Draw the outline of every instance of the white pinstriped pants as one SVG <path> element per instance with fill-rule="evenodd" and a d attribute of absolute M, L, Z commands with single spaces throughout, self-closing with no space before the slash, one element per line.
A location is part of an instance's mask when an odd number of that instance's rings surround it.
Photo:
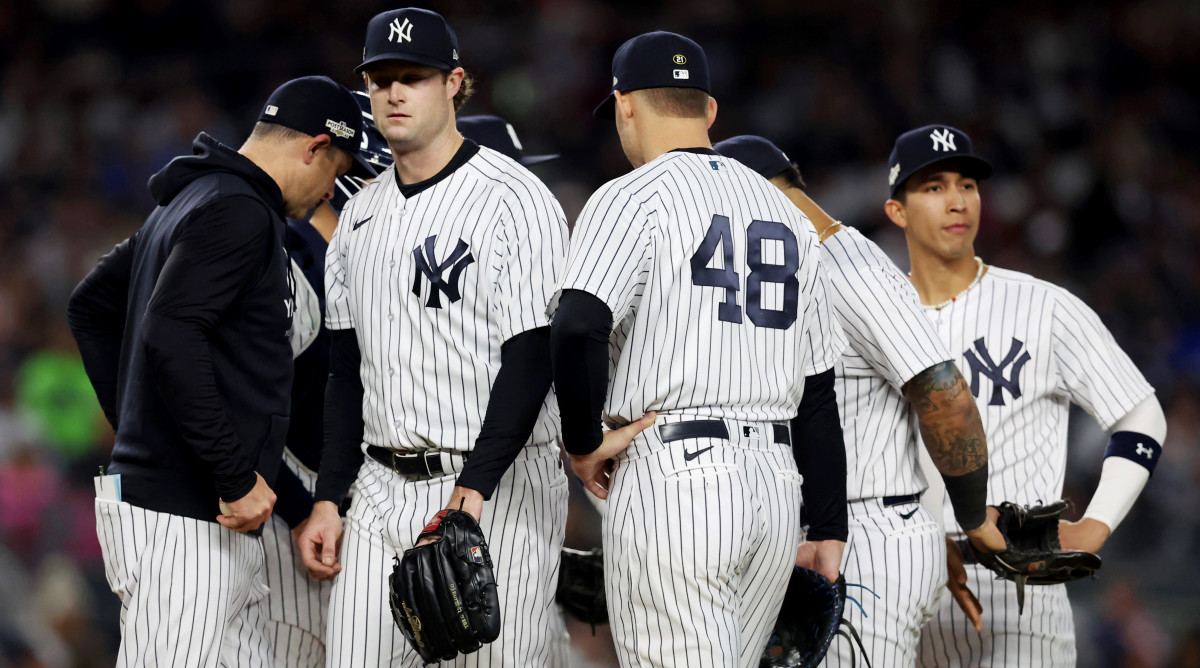
<path fill-rule="evenodd" d="M 262 540 L 265 557 L 265 576 L 269 591 L 265 604 L 268 617 L 266 627 L 270 634 L 275 666 L 294 668 L 316 668 L 325 664 L 325 648 L 324 641 L 326 618 L 332 583 L 311 578 L 293 542 L 291 532 L 285 521 L 277 515 L 273 515 L 264 527 Z M 285 449 L 283 465 L 288 467 L 299 479 L 310 494 L 315 492 L 316 475 Z"/>
<path fill-rule="evenodd" d="M 873 667 L 913 667 L 916 662 L 922 626 L 936 614 L 939 598 L 949 598 L 944 586 L 947 578 L 945 541 L 942 531 L 931 514 L 916 501 L 885 508 L 880 497 L 849 502 L 849 537 L 841 568 L 847 583 L 861 584 L 873 591 L 875 595 L 859 587 L 848 587 L 847 594 L 861 602 L 862 610 L 848 599 L 843 615 L 859 632 Z M 847 668 L 863 663 L 856 643 L 844 638 L 835 637 L 821 666 Z"/>
<path fill-rule="evenodd" d="M 1024 613 L 1018 614 L 1015 584 L 998 579 L 985 567 L 967 564 L 968 585 L 983 605 L 983 634 L 977 633 L 949 594 L 943 596 L 936 617 L 923 630 L 920 648 L 920 666 L 980 667 L 991 668 L 1031 666 L 1057 668 L 1074 667 L 1076 662 L 1073 616 L 1065 585 L 1026 586 Z"/>
<path fill-rule="evenodd" d="M 568 638 L 562 616 L 554 601 L 567 512 L 568 487 L 557 445 L 526 446 L 502 479 L 491 499 L 484 504 L 481 526 L 493 560 L 501 610 L 501 631 L 498 639 L 475 652 L 441 664 L 469 668 L 566 667 Z M 370 666 L 416 667 L 423 664 L 393 620 L 388 602 L 388 577 L 393 571 L 393 558 L 415 545 L 415 538 L 431 517 L 446 505 L 458 475 L 454 473 L 427 480 L 411 480 L 393 472 L 367 456 L 354 486 L 354 498 L 346 519 L 341 554 L 342 572 L 334 579 L 326 638 L 328 666 L 342 668 Z"/>
<path fill-rule="evenodd" d="M 223 667 L 272 666 L 268 639 L 264 626 L 266 618 L 263 602 L 267 589 L 263 573 L 263 549 L 258 538 L 230 531 L 216 523 L 151 511 L 127 503 L 96 499 L 97 529 L 109 585 L 121 600 L 120 628 L 122 638 L 116 665 L 123 668 L 137 666 Z"/>
<path fill-rule="evenodd" d="M 655 426 L 643 431 L 617 463 L 603 524 L 607 599 L 614 640 L 621 666 L 700 667 L 756 667 L 777 619 L 800 541 L 801 480 L 789 446 L 773 443 L 771 423 L 725 421 L 732 439 L 698 438 L 662 443 L 657 425 L 690 418 L 661 416 Z M 758 435 L 744 436 L 746 426 Z"/>

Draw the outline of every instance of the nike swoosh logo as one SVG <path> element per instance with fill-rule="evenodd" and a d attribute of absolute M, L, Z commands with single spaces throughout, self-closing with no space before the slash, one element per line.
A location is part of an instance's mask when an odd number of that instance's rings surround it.
<path fill-rule="evenodd" d="M 693 452 L 689 452 L 685 451 L 684 456 L 685 460 L 690 461 L 694 459 L 704 453 L 710 450 L 716 446 L 709 446 Z"/>
<path fill-rule="evenodd" d="M 373 216 L 368 216 L 368 217 L 357 222 L 352 225 L 352 230 L 356 230 L 363 225 L 373 218 Z"/>
<path fill-rule="evenodd" d="M 907 514 L 903 513 L 898 513 L 901 518 L 906 520 L 910 518 L 919 510 L 920 506 L 919 506 L 908 513 Z"/>

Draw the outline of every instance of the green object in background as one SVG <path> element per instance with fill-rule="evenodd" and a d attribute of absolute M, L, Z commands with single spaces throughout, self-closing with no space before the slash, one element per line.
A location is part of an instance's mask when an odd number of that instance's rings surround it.
<path fill-rule="evenodd" d="M 28 356 L 18 370 L 16 380 L 16 404 L 22 418 L 36 440 L 51 446 L 65 455 L 73 458 L 87 453 L 95 447 L 97 440 L 97 426 L 102 423 L 102 412 L 79 355 L 53 350 L 40 350 Z"/>

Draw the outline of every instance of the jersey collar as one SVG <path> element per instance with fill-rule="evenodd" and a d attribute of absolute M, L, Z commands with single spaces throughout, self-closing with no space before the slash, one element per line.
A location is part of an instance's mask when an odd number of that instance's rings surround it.
<path fill-rule="evenodd" d="M 395 182 L 401 193 L 406 199 L 413 197 L 450 176 L 454 171 L 465 164 L 480 151 L 480 146 L 471 139 L 465 139 L 456 153 L 443 169 L 433 176 L 426 180 L 411 184 L 404 184 L 399 181 L 398 172 L 393 170 Z"/>

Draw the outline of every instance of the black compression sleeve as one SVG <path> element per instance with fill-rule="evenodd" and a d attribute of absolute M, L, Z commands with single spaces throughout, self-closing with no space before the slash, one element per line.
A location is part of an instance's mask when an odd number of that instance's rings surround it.
<path fill-rule="evenodd" d="M 519 334 L 505 342 L 501 349 L 501 366 L 491 390 L 483 424 L 475 445 L 465 466 L 456 484 L 481 492 L 485 499 L 490 499 L 500 479 L 528 440 L 551 387 L 550 340 L 550 327 L 542 327 Z"/>
<path fill-rule="evenodd" d="M 806 378 L 804 394 L 796 417 L 792 421 L 792 441 L 793 453 L 800 473 L 803 477 L 802 492 L 806 519 L 809 524 L 807 541 L 830 540 L 847 541 L 848 532 L 848 515 L 846 485 L 847 477 L 845 447 L 836 401 L 834 386 L 834 373 L 832 369 Z"/>
<path fill-rule="evenodd" d="M 325 393 L 324 442 L 314 501 L 331 501 L 340 506 L 356 477 L 363 460 L 361 445 L 364 427 L 363 418 L 363 387 L 359 371 L 361 356 L 354 329 L 331 331 L 330 360 L 330 371 Z"/>
<path fill-rule="evenodd" d="M 586 292 L 567 289 L 562 295 L 553 322 L 550 345 L 555 390 L 560 407 L 564 444 L 569 454 L 586 455 L 599 447 L 603 437 L 600 421 L 608 385 L 608 348 L 613 319 L 611 311 L 602 300 Z"/>
<path fill-rule="evenodd" d="M 279 470 L 274 489 L 277 499 L 272 512 L 283 519 L 292 530 L 310 516 L 313 504 L 313 498 L 303 484 L 287 465 L 281 465 Z"/>

